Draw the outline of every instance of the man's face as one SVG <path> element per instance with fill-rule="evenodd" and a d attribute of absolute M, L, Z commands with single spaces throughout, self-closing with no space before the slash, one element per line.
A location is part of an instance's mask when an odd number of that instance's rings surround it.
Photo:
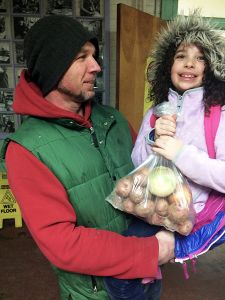
<path fill-rule="evenodd" d="M 92 43 L 86 42 L 77 55 L 74 61 L 69 68 L 59 83 L 57 90 L 62 94 L 69 96 L 73 102 L 80 102 L 78 103 L 84 102 L 92 98 L 95 94 L 94 88 L 94 84 L 96 79 L 96 74 L 101 71 L 101 69 L 94 57 L 95 53 L 95 48 Z"/>

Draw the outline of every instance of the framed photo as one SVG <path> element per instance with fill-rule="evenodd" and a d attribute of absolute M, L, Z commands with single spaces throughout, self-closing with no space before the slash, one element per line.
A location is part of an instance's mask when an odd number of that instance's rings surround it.
<path fill-rule="evenodd" d="M 5 42 L 0 42 L 0 64 L 9 64 L 11 63 L 10 56 L 10 44 Z"/>
<path fill-rule="evenodd" d="M 76 1 L 77 3 L 76 10 L 76 14 L 77 16 L 86 17 L 98 17 L 98 18 L 103 16 L 103 9 L 104 11 L 103 2 L 105 1 L 99 0 L 79 0 L 81 1 Z"/>
<path fill-rule="evenodd" d="M 45 11 L 46 14 L 60 14 L 72 16 L 72 0 L 46 0 L 47 3 Z"/>
<path fill-rule="evenodd" d="M 10 88 L 14 88 L 14 80 L 13 69 L 12 67 L 8 67 L 5 65 L 0 65 L 0 89 Z"/>
<path fill-rule="evenodd" d="M 97 38 L 99 42 L 102 42 L 102 20 L 85 20 L 81 19 L 80 22 L 91 32 L 92 32 L 93 35 Z"/>
<path fill-rule="evenodd" d="M 13 95 L 13 91 L 0 91 L 0 112 L 5 111 L 12 111 Z"/>
<path fill-rule="evenodd" d="M 7 11 L 7 5 L 6 1 L 8 0 L 1 0 L 0 3 L 0 13 L 6 13 Z"/>
<path fill-rule="evenodd" d="M 40 0 L 14 0 L 12 1 L 13 9 L 13 13 L 30 14 L 39 14 L 40 12 Z"/>
<path fill-rule="evenodd" d="M 10 36 L 10 30 L 9 21 L 8 17 L 4 16 L 0 16 L 0 39 L 8 39 Z"/>
<path fill-rule="evenodd" d="M 37 17 L 24 17 L 20 16 L 18 17 L 14 17 L 13 20 L 14 38 L 17 39 L 24 39 L 24 38 L 26 34 L 29 30 L 39 18 Z"/>
<path fill-rule="evenodd" d="M 14 50 L 15 60 L 16 64 L 25 64 L 24 53 L 24 51 L 23 42 L 18 42 L 20 41 L 14 43 Z"/>
<path fill-rule="evenodd" d="M 0 114 L 0 139 L 2 139 L 6 138 L 8 134 L 14 132 L 15 130 L 15 118 L 14 114 Z"/>

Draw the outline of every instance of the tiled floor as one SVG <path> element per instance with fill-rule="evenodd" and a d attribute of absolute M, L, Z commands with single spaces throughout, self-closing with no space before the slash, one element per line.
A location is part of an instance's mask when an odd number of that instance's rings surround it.
<path fill-rule="evenodd" d="M 17 229 L 12 225 L 8 225 L 0 230 L 0 300 L 59 300 L 58 289 L 55 276 L 47 261 L 40 252 L 27 231 L 25 227 Z M 190 279 L 184 279 L 183 271 L 180 264 L 169 264 L 163 267 L 163 291 L 161 300 L 225 300 L 225 246 L 221 246 L 198 259 L 197 268 L 197 273 L 193 274 L 189 266 Z"/>

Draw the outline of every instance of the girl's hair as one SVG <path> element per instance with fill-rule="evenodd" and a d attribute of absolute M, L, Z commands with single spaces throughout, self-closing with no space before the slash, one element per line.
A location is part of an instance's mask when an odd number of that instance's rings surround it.
<path fill-rule="evenodd" d="M 153 102 L 155 106 L 156 105 L 164 101 L 168 101 L 168 94 L 169 88 L 174 88 L 171 79 L 171 70 L 174 60 L 174 56 L 177 48 L 175 44 L 171 44 L 167 52 L 167 59 L 164 64 L 159 65 L 155 73 L 155 77 L 151 81 L 149 78 L 149 82 L 151 86 L 150 93 L 150 98 Z M 205 106 L 206 113 L 208 112 L 211 106 L 220 105 L 222 106 L 225 105 L 225 81 L 222 81 L 216 78 L 213 71 L 210 70 L 209 63 L 206 58 L 206 65 L 205 72 L 203 80 L 204 94 L 203 99 Z M 150 62 L 147 70 L 147 74 L 151 73 L 151 69 L 154 62 Z M 200 47 L 198 44 L 196 46 Z M 203 53 L 205 51 L 202 49 Z"/>
<path fill-rule="evenodd" d="M 151 53 L 151 61 L 147 70 L 147 78 L 151 86 L 150 99 L 153 100 L 154 104 L 158 104 L 168 99 L 168 94 L 169 88 L 173 87 L 171 80 L 171 70 L 174 59 L 175 52 L 181 43 L 185 43 L 186 45 L 193 44 L 199 47 L 204 54 L 206 63 L 205 74 L 203 81 L 204 93 L 204 100 L 206 111 L 209 111 L 209 108 L 214 105 L 225 105 L 225 38 L 220 34 L 216 25 L 214 25 L 200 16 L 199 10 L 196 10 L 188 16 L 178 16 L 172 21 L 168 22 L 166 27 L 163 27 L 157 36 L 155 45 Z"/>
<path fill-rule="evenodd" d="M 223 81 L 216 79 L 212 71 L 207 71 L 209 72 L 206 72 L 203 83 L 204 87 L 204 94 L 203 99 L 205 106 L 206 113 L 207 112 L 209 112 L 211 106 L 220 105 L 222 106 L 225 105 L 225 81 Z"/>
<path fill-rule="evenodd" d="M 171 44 L 168 50 L 167 55 L 167 61 L 166 59 L 164 63 L 158 65 L 158 68 L 156 69 L 154 78 L 150 79 L 150 75 L 152 70 L 153 67 L 154 69 L 154 63 L 153 61 L 149 63 L 147 70 L 147 77 L 150 84 L 150 98 L 153 102 L 155 106 L 156 105 L 160 103 L 168 100 L 168 94 L 169 88 L 173 87 L 172 86 L 171 75 L 171 69 L 176 49 L 175 45 Z"/>

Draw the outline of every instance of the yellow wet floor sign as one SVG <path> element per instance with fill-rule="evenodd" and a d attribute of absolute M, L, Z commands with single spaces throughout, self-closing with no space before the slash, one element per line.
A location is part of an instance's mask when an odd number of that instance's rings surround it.
<path fill-rule="evenodd" d="M 3 220 L 6 219 L 15 219 L 15 227 L 22 227 L 22 218 L 20 209 L 9 187 L 6 173 L 0 172 L 0 230 L 3 226 Z"/>

